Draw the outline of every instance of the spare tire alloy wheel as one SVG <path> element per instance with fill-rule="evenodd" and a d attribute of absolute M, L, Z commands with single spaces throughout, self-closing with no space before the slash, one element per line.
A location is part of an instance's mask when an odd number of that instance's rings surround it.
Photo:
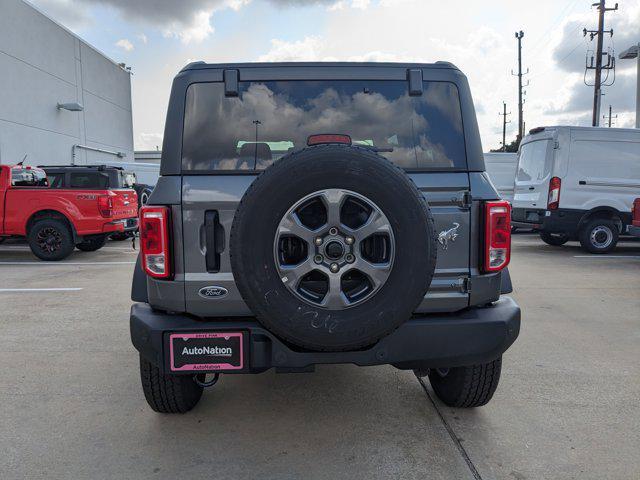
<path fill-rule="evenodd" d="M 391 271 L 394 255 L 394 245 L 393 232 L 389 221 L 379 207 L 363 196 L 351 191 L 339 189 L 330 189 L 312 193 L 299 201 L 285 214 L 279 224 L 274 243 L 274 258 L 283 283 L 297 296 L 312 305 L 338 310 L 355 306 L 373 295 L 384 285 Z"/>
<path fill-rule="evenodd" d="M 367 149 L 340 145 L 319 145 L 289 154 L 266 169 L 247 190 L 236 212 L 231 232 L 230 251 L 234 280 L 247 305 L 265 327 L 284 340 L 304 348 L 323 351 L 342 351 L 369 346 L 391 333 L 410 317 L 426 294 L 433 276 L 437 253 L 433 219 L 425 199 L 406 173 L 378 154 Z"/>

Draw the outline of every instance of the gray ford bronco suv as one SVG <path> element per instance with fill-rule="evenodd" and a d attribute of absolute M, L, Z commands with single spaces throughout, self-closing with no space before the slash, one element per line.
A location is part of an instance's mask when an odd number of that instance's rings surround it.
<path fill-rule="evenodd" d="M 351 363 L 363 366 L 388 364 L 428 377 L 437 396 L 450 407 L 478 407 L 490 401 L 499 381 L 502 354 L 519 334 L 520 309 L 510 297 L 511 285 L 507 269 L 510 255 L 510 206 L 500 198 L 485 172 L 482 149 L 470 90 L 465 76 L 452 64 L 328 63 L 218 64 L 197 62 L 186 66 L 173 81 L 166 123 L 159 182 L 140 214 L 141 253 L 133 277 L 130 329 L 133 344 L 139 352 L 142 387 L 151 409 L 166 413 L 189 412 L 220 375 L 260 373 L 274 367 L 280 373 L 313 371 L 316 364 Z"/>

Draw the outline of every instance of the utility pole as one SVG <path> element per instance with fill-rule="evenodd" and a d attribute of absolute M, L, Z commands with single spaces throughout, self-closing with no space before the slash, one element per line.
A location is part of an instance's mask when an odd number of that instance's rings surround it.
<path fill-rule="evenodd" d="M 592 126 L 598 126 L 600 117 L 600 109 L 602 89 L 603 84 L 602 77 L 602 70 L 613 70 L 615 67 L 615 57 L 608 53 L 603 53 L 603 48 L 604 34 L 606 33 L 613 37 L 613 30 L 604 32 L 604 20 L 606 11 L 614 11 L 618 9 L 618 4 L 616 3 L 614 8 L 606 8 L 606 0 L 600 0 L 592 5 L 597 7 L 598 11 L 598 30 L 591 30 L 583 29 L 583 36 L 589 34 L 592 41 L 597 36 L 597 42 L 595 58 L 595 65 L 593 65 L 593 56 L 591 59 L 591 64 L 586 64 L 586 70 L 595 70 L 594 93 L 593 105 Z M 603 65 L 603 55 L 607 55 L 607 63 Z"/>
<path fill-rule="evenodd" d="M 618 115 L 612 116 L 612 107 L 613 106 L 609 105 L 609 112 L 607 117 L 607 115 L 603 115 L 603 119 L 605 119 L 605 121 L 608 117 L 608 128 L 611 128 L 612 126 L 612 120 L 617 120 Z"/>
<path fill-rule="evenodd" d="M 513 75 L 518 77 L 518 143 L 522 139 L 524 127 L 523 116 L 523 88 L 522 77 L 530 72 L 528 68 L 523 74 L 522 67 L 522 38 L 524 37 L 524 33 L 522 30 L 515 33 L 515 37 L 518 43 L 518 71 L 517 75 L 511 72 Z M 528 84 L 524 86 L 528 86 Z"/>
<path fill-rule="evenodd" d="M 508 115 L 511 115 L 511 112 L 507 113 L 506 108 L 506 102 L 503 102 L 503 112 L 498 114 L 503 117 L 502 141 L 502 152 L 506 151 L 506 127 L 507 123 L 511 123 L 511 120 L 507 121 L 506 119 Z"/>

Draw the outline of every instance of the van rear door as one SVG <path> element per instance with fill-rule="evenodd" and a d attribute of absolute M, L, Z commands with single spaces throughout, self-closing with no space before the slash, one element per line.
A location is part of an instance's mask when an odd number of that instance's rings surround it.
<path fill-rule="evenodd" d="M 551 135 L 537 135 L 524 138 L 520 148 L 515 181 L 513 207 L 519 208 L 546 209 L 549 183 L 553 167 L 554 151 L 553 147 L 554 141 Z"/>

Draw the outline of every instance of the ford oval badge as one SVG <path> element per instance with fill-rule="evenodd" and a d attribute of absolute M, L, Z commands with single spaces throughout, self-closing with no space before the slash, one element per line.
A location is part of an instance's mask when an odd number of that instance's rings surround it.
<path fill-rule="evenodd" d="M 220 286 L 206 286 L 199 289 L 198 294 L 202 297 L 208 299 L 216 299 L 221 298 L 227 295 L 229 291 L 225 288 Z"/>

